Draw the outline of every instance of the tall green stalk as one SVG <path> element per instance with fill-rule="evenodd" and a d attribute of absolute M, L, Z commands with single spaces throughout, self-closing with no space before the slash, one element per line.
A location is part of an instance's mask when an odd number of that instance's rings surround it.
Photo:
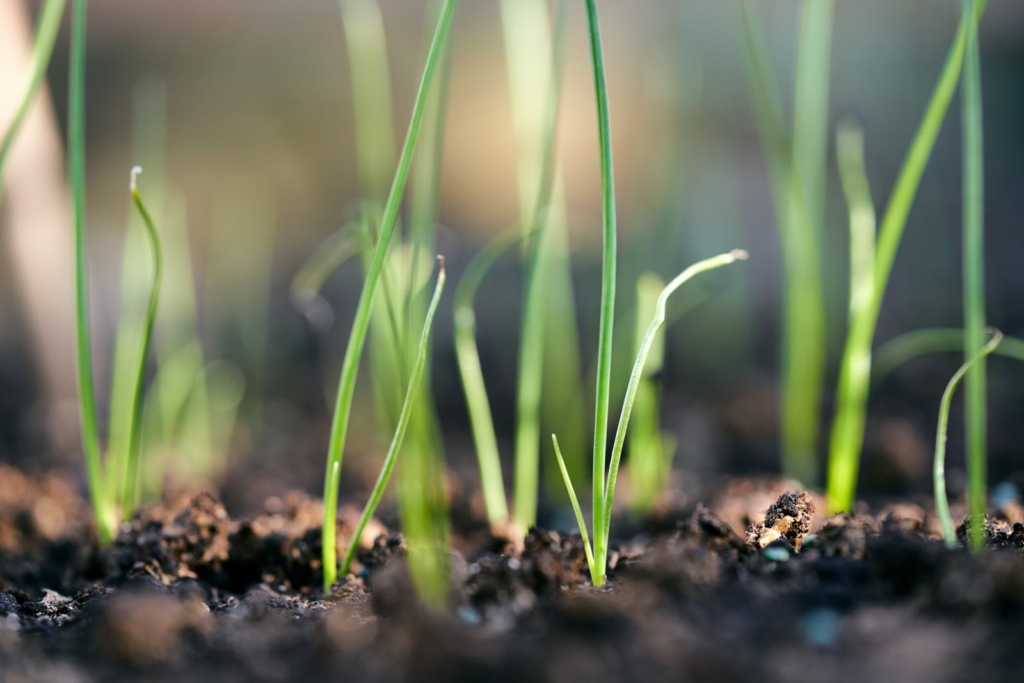
<path fill-rule="evenodd" d="M 976 26 L 969 32 L 962 79 L 963 199 L 963 249 L 964 361 L 978 359 L 965 377 L 965 420 L 968 485 L 968 500 L 972 529 L 970 536 L 972 550 L 979 551 L 984 545 L 982 529 L 986 505 L 987 410 L 986 359 L 980 352 L 985 343 L 984 242 L 984 173 L 982 93 L 979 43 Z M 962 6 L 969 10 L 970 0 L 963 0 Z"/>
<path fill-rule="evenodd" d="M 97 419 L 89 326 L 89 294 L 87 264 L 85 192 L 85 61 L 87 0 L 74 0 L 72 19 L 69 87 L 68 160 L 74 219 L 75 297 L 76 326 L 75 331 L 78 392 L 82 439 L 91 499 L 98 538 L 102 545 L 108 545 L 114 539 L 116 523 L 113 502 L 104 479 Z"/>
<path fill-rule="evenodd" d="M 365 342 L 374 295 L 384 267 L 392 234 L 396 223 L 432 81 L 447 41 L 455 0 L 445 0 L 427 58 L 405 141 L 402 149 L 393 183 L 384 211 L 379 239 L 362 289 L 341 370 L 337 399 L 329 443 L 324 495 L 325 505 L 322 537 L 324 588 L 328 592 L 337 577 L 336 524 L 336 493 L 331 490 L 332 484 L 336 489 L 348 426 L 359 362 Z M 334 505 L 326 504 L 333 499 Z"/>
<path fill-rule="evenodd" d="M 907 219 L 925 168 L 958 83 L 970 34 L 974 33 L 988 0 L 977 0 L 964 9 L 957 32 L 940 76 L 903 164 L 881 224 L 876 250 L 874 274 L 874 289 L 871 299 L 861 312 L 851 319 L 842 361 L 837 392 L 837 405 L 831 437 L 827 493 L 830 512 L 850 511 L 853 503 L 863 439 L 867 397 L 870 377 L 870 351 L 884 294 Z"/>
<path fill-rule="evenodd" d="M 48 65 L 52 56 L 54 44 L 58 33 L 67 0 L 46 0 L 40 13 L 29 65 L 29 77 L 11 123 L 0 141 L 0 203 L 2 203 L 4 192 L 3 171 L 11 149 L 26 119 L 37 94 L 45 78 Z"/>
<path fill-rule="evenodd" d="M 828 107 L 828 86 L 832 7 L 830 0 L 805 0 L 801 24 L 792 143 L 787 135 L 782 105 L 762 29 L 748 3 L 744 0 L 741 13 L 747 71 L 756 119 L 769 167 L 777 223 L 779 227 L 785 274 L 783 352 L 783 465 L 788 475 L 812 485 L 817 479 L 817 446 L 825 356 L 825 308 L 820 259 L 820 225 L 823 219 L 825 163 Z"/>
<path fill-rule="evenodd" d="M 595 553 L 599 566 L 603 567 L 602 558 L 606 557 L 607 539 L 596 532 L 605 516 L 604 488 L 612 357 L 616 279 L 616 260 L 617 248 L 615 192 L 608 99 L 600 31 L 595 0 L 585 0 L 595 89 L 599 142 L 603 224 L 602 278 L 595 408 L 592 485 L 593 489 L 592 511 L 595 528 Z M 603 575 L 593 577 L 596 585 L 603 581 Z"/>

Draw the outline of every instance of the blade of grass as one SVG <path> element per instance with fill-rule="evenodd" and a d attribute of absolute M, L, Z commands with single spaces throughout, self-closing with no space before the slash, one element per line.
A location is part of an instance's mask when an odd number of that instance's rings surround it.
<path fill-rule="evenodd" d="M 378 0 L 340 0 L 343 27 L 349 60 L 357 159 L 357 164 L 363 196 L 369 200 L 378 203 L 385 201 L 390 174 L 394 164 L 395 150 L 390 73 L 384 25 Z"/>
<path fill-rule="evenodd" d="M 607 90 L 600 31 L 595 0 L 586 0 L 586 7 L 591 58 L 593 68 L 599 140 L 603 226 L 602 275 L 597 374 L 595 397 L 594 446 L 593 455 L 593 517 L 596 523 L 605 518 L 605 506 L 610 506 L 610 500 L 604 499 L 605 461 L 607 453 L 609 398 L 612 366 L 612 349 L 614 322 L 617 240 L 614 178 Z M 606 540 L 595 525 L 594 553 L 598 559 L 606 556 Z M 603 572 L 599 579 L 603 582 Z"/>
<path fill-rule="evenodd" d="M 498 446 L 488 397 L 482 372 L 476 340 L 476 317 L 474 309 L 475 295 L 485 274 L 498 259 L 521 242 L 525 236 L 517 225 L 512 227 L 493 240 L 470 261 L 457 286 L 454 299 L 454 338 L 457 362 L 466 399 L 478 462 L 487 517 L 491 525 L 500 525 L 508 521 L 508 510 Z"/>
<path fill-rule="evenodd" d="M 984 344 L 985 336 L 984 249 L 984 168 L 982 90 L 978 33 L 976 25 L 968 34 L 965 60 L 962 75 L 963 203 L 963 287 L 965 340 L 964 362 L 979 355 Z M 982 356 L 965 377 L 965 418 L 968 479 L 968 500 L 972 530 L 970 535 L 971 549 L 977 553 L 983 546 L 982 524 L 986 508 L 987 397 L 986 378 L 986 360 Z M 969 9 L 970 0 L 962 0 L 963 9 Z"/>
<path fill-rule="evenodd" d="M 967 36 L 975 31 L 987 0 L 977 0 L 964 9 L 954 41 L 898 177 L 881 224 L 876 251 L 873 294 L 869 303 L 860 314 L 851 320 L 841 365 L 836 410 L 831 437 L 827 494 L 830 512 L 849 512 L 853 503 L 862 444 L 870 370 L 870 351 L 884 294 L 907 219 L 925 168 L 958 83 L 967 45 Z M 863 367 L 865 355 L 868 359 L 868 367 Z"/>
<path fill-rule="evenodd" d="M 963 352 L 965 345 L 965 337 L 964 330 L 957 328 L 927 328 L 902 334 L 884 343 L 874 354 L 872 381 L 873 386 L 877 386 L 899 366 L 922 355 L 945 352 Z M 1005 336 L 993 355 L 1024 361 L 1024 339 Z"/>
<path fill-rule="evenodd" d="M 591 577 L 592 583 L 596 586 L 601 584 L 603 580 L 603 573 L 598 571 L 583 514 L 558 444 L 557 438 L 553 433 L 552 438 L 554 451 L 557 459 L 559 468 L 562 475 L 579 528 Z"/>
<path fill-rule="evenodd" d="M 4 194 L 3 170 L 11 149 L 29 113 L 45 77 L 65 8 L 66 0 L 46 0 L 40 12 L 29 64 L 29 76 L 14 116 L 0 141 L 0 204 Z"/>
<path fill-rule="evenodd" d="M 443 258 L 439 256 L 439 267 L 438 276 L 433 295 L 427 310 L 424 324 L 419 341 L 417 353 L 397 426 L 378 478 L 352 537 L 347 551 L 341 564 L 340 572 L 343 576 L 348 573 L 351 563 L 355 556 L 363 531 L 377 509 L 389 481 L 406 433 L 412 415 L 415 401 L 419 394 L 419 385 L 424 373 L 432 324 L 445 284 L 445 271 Z"/>
<path fill-rule="evenodd" d="M 825 350 L 825 316 L 817 233 L 810 217 L 807 195 L 793 157 L 784 122 L 782 105 L 761 25 L 745 0 L 741 5 L 745 61 L 756 120 L 768 163 L 784 265 L 785 280 L 783 301 L 784 317 L 783 348 L 783 466 L 787 474 L 810 485 L 817 479 L 816 446 Z M 820 142 L 810 139 L 799 146 L 801 169 L 812 184 L 817 181 L 813 176 Z M 817 121 L 824 114 L 817 112 L 802 114 Z M 817 98 L 802 91 L 800 96 L 817 103 Z"/>
<path fill-rule="evenodd" d="M 330 307 L 319 294 L 328 277 L 351 258 L 366 251 L 370 243 L 361 220 L 355 220 L 344 226 L 325 240 L 313 250 L 293 277 L 290 286 L 290 297 L 293 305 L 317 326 L 324 322 L 323 317 L 329 315 Z"/>
<path fill-rule="evenodd" d="M 415 146 L 434 74 L 447 41 L 455 0 L 445 0 L 426 62 L 420 87 L 416 98 L 408 132 L 400 156 L 395 176 L 382 219 L 381 231 L 359 300 L 342 367 L 329 444 L 325 486 L 330 487 L 330 474 L 336 463 L 340 467 L 358 370 L 359 361 L 365 341 L 374 296 L 384 265 L 408 176 Z M 335 533 L 336 507 L 325 506 L 323 530 L 323 559 L 325 592 L 329 591 L 337 576 L 337 562 Z M 324 502 L 330 499 L 330 490 L 325 490 Z"/>
<path fill-rule="evenodd" d="M 563 0 L 559 5 L 546 94 L 543 106 L 536 170 L 532 175 L 537 184 L 532 207 L 526 219 L 525 234 L 537 234 L 527 240 L 526 281 L 518 365 L 515 455 L 515 481 L 513 515 L 519 528 L 527 529 L 535 524 L 539 487 L 540 420 L 544 363 L 544 331 L 546 275 L 546 252 L 548 208 L 553 190 L 555 171 L 555 147 L 567 21 L 567 3 Z"/>
<path fill-rule="evenodd" d="M 950 513 L 946 491 L 945 478 L 945 452 L 950 404 L 957 385 L 966 373 L 981 360 L 993 352 L 999 345 L 1003 337 L 999 330 L 991 330 L 992 337 L 975 356 L 969 359 L 961 366 L 948 383 L 940 402 L 933 469 L 934 495 L 937 515 L 939 519 L 946 545 L 951 548 L 956 545 L 956 533 Z M 972 509 L 971 534 L 980 531 L 980 525 L 976 525 L 973 519 L 974 513 Z M 977 547 L 972 539 L 971 548 L 975 549 L 984 545 L 984 537 Z M 980 514 L 984 517 L 984 510 Z"/>
<path fill-rule="evenodd" d="M 747 252 L 739 249 L 706 259 L 690 266 L 677 276 L 661 291 L 656 304 L 655 316 L 648 327 L 639 348 L 627 388 L 615 435 L 607 478 L 602 495 L 603 501 L 603 516 L 595 520 L 595 553 L 602 580 L 606 565 L 612 515 L 612 507 L 618 471 L 630 417 L 640 381 L 655 339 L 666 318 L 665 306 L 670 295 L 690 279 L 700 274 L 748 258 Z"/>
<path fill-rule="evenodd" d="M 98 539 L 101 545 L 108 545 L 115 536 L 116 522 L 112 499 L 105 482 L 97 421 L 89 323 L 89 292 L 86 243 L 85 178 L 85 61 L 87 4 L 86 0 L 75 0 L 72 17 L 69 88 L 68 159 L 74 218 L 76 342 L 76 355 L 78 394 L 83 448 Z"/>
<path fill-rule="evenodd" d="M 128 424 L 129 447 L 121 499 L 122 516 L 128 517 L 133 513 L 138 500 L 139 484 L 139 463 L 141 444 L 141 413 L 145 373 L 160 294 L 163 263 L 159 235 L 151 217 L 138 191 L 137 179 L 142 169 L 136 165 L 131 172 L 130 190 L 133 201 L 144 223 L 152 252 L 153 278 L 140 341 L 140 348 L 136 357 L 138 361 L 135 374 Z"/>

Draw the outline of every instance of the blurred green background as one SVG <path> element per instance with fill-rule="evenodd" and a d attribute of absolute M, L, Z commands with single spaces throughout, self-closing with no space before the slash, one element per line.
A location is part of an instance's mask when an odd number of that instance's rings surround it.
<path fill-rule="evenodd" d="M 269 472 L 264 496 L 290 484 L 318 490 L 338 369 L 361 281 L 357 262 L 331 276 L 322 293 L 333 313 L 318 330 L 290 304 L 290 278 L 315 247 L 345 223 L 360 197 L 348 58 L 338 0 L 91 0 L 87 80 L 88 209 L 98 378 L 110 377 L 128 208 L 127 172 L 136 162 L 165 177 L 164 222 L 176 226 L 180 254 L 163 307 L 157 345 L 172 353 L 175 335 L 197 333 L 204 365 L 217 358 L 232 365 L 225 390 L 207 364 L 209 401 L 227 406 L 210 431 L 235 419 L 229 404 L 240 397 L 237 425 L 220 439 L 226 454 L 223 472 Z M 675 466 L 684 473 L 769 473 L 778 471 L 778 374 L 781 268 L 771 191 L 743 71 L 737 4 L 729 1 L 606 0 L 600 4 L 611 102 L 620 228 L 619 327 L 629 341 L 635 282 L 647 270 L 669 277 L 697 259 L 741 246 L 752 254 L 745 266 L 713 275 L 673 305 L 694 310 L 667 331 L 662 421 L 679 443 Z M 438 247 L 456 278 L 474 252 L 517 219 L 516 153 L 498 0 L 463 0 L 456 11 L 439 204 Z M 0 217 L 0 457 L 24 465 L 79 461 L 72 367 L 70 288 L 33 304 L 23 274 L 71 283 L 60 239 L 28 258 L 16 242 L 36 230 L 32 212 L 17 212 L 14 187 Z M 877 205 L 883 207 L 955 31 L 959 6 L 951 0 L 843 1 L 836 2 L 829 122 L 853 115 L 865 129 L 868 171 Z M 1024 4 L 992 0 L 980 33 L 985 111 L 988 322 L 1010 334 L 1024 335 L 1024 130 Z M 952 106 L 912 211 L 880 320 L 875 344 L 920 327 L 961 326 L 959 107 Z M 572 2 L 557 149 L 564 181 L 585 386 L 592 392 L 600 278 L 600 192 L 592 78 L 582 4 Z M 954 354 L 913 361 L 873 393 L 865 447 L 864 482 L 879 492 L 929 488 L 929 455 L 939 395 L 961 358 Z M 497 265 L 476 299 L 480 353 L 504 453 L 511 452 L 522 282 L 520 260 L 510 256 Z M 829 410 L 846 320 L 848 225 L 830 139 L 824 243 L 829 355 L 825 407 Z M 380 0 L 391 69 L 396 137 L 403 135 L 422 65 L 427 2 Z M 1015 477 L 1023 447 L 1024 369 L 999 358 L 990 362 L 990 448 L 992 481 Z M 432 381 L 451 468 L 474 468 L 468 422 L 452 349 L 450 297 L 446 297 L 435 333 Z M 786 103 L 791 101 L 799 2 L 757 1 Z M 353 419 L 352 466 L 344 475 L 362 487 L 373 478 L 380 447 L 367 385 Z M 53 110 L 64 131 L 68 44 L 64 27 L 48 74 Z M 954 418 L 950 437 L 951 487 L 962 459 L 962 420 Z M 19 87 L 18 73 L 0 72 L 0 91 Z M 105 405 L 111 383 L 100 379 L 101 405 Z M 34 17 L 39 2 L 3 1 L 27 6 Z"/>

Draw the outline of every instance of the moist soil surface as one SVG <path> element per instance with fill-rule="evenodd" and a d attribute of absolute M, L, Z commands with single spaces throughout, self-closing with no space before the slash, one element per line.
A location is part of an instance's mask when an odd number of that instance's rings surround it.
<path fill-rule="evenodd" d="M 214 496 L 202 494 L 147 508 L 123 526 L 116 542 L 102 551 L 95 542 L 87 503 L 57 474 L 30 477 L 0 466 L 0 681 L 288 681 L 292 680 L 681 681 L 1021 681 L 1024 670 L 1024 509 L 1007 502 L 986 520 L 986 550 L 974 556 L 965 549 L 967 531 L 961 524 L 958 547 L 950 549 L 940 540 L 936 521 L 926 509 L 908 503 L 826 519 L 820 501 L 781 482 L 732 481 L 705 504 L 661 512 L 642 524 L 622 519 L 605 587 L 592 588 L 579 537 L 532 528 L 520 545 L 493 536 L 481 522 L 455 514 L 449 609 L 431 612 L 420 604 L 409 580 L 402 537 L 376 520 L 364 535 L 357 566 L 326 595 L 320 589 L 320 501 L 299 493 L 268 499 L 263 515 L 234 520 Z M 348 542 L 355 510 L 341 511 L 338 547 Z"/>

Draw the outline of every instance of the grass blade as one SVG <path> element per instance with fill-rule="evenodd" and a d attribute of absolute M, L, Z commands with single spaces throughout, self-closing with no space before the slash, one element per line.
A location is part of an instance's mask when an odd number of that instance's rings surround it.
<path fill-rule="evenodd" d="M 69 88 L 68 159 L 74 218 L 76 349 L 77 381 L 83 448 L 98 538 L 102 546 L 109 544 L 114 538 L 116 525 L 114 509 L 104 476 L 97 420 L 89 325 L 89 295 L 86 238 L 85 184 L 85 61 L 87 6 L 86 0 L 75 0 L 72 16 Z"/>
<path fill-rule="evenodd" d="M 982 94 L 979 41 L 976 26 L 969 33 L 962 78 L 963 200 L 963 286 L 965 342 L 964 362 L 979 355 L 985 340 L 984 239 L 984 167 Z M 986 379 L 986 362 L 983 356 L 965 376 L 965 416 L 968 483 L 968 500 L 972 530 L 970 537 L 973 551 L 979 551 L 983 547 L 982 522 L 986 507 L 987 398 Z M 969 10 L 970 0 L 964 0 L 963 6 Z"/>
<path fill-rule="evenodd" d="M 552 434 L 552 441 L 559 468 L 563 478 L 578 525 L 583 543 L 587 561 L 591 576 L 592 582 L 595 586 L 599 586 L 603 581 L 603 571 L 597 567 L 585 521 L 567 469 L 558 444 L 557 437 Z"/>
<path fill-rule="evenodd" d="M 606 539 L 596 521 L 605 518 L 605 506 L 610 507 L 611 500 L 604 500 L 605 464 L 607 442 L 610 384 L 611 380 L 616 278 L 617 235 L 616 230 L 616 210 L 610 124 L 607 90 L 600 31 L 595 0 L 586 0 L 589 39 L 594 77 L 600 157 L 603 227 L 601 302 L 595 406 L 593 464 L 593 517 L 595 521 L 594 553 L 598 559 L 606 556 Z"/>
<path fill-rule="evenodd" d="M 595 542 L 595 551 L 602 582 L 606 564 L 612 514 L 612 505 L 620 462 L 629 421 L 640 381 L 655 339 L 666 318 L 665 306 L 670 295 L 689 280 L 697 275 L 748 258 L 747 252 L 739 249 L 728 253 L 709 258 L 692 265 L 677 276 L 661 291 L 656 304 L 655 315 L 648 328 L 640 345 L 627 387 L 614 439 L 607 479 L 602 495 L 604 502 L 600 526 L 595 520 L 595 538 L 602 539 L 600 543 Z"/>
<path fill-rule="evenodd" d="M 329 444 L 325 486 L 329 486 L 332 469 L 341 463 L 360 359 L 365 342 L 374 295 L 382 272 L 408 177 L 416 142 L 434 75 L 447 41 L 455 0 L 445 0 L 426 62 L 405 142 L 403 146 L 395 176 L 382 219 L 381 231 L 359 300 L 342 367 Z M 335 533 L 336 521 L 336 509 L 325 506 L 322 533 L 324 580 L 325 591 L 329 591 L 337 576 L 337 562 Z M 328 501 L 331 492 L 325 489 L 324 500 Z"/>
<path fill-rule="evenodd" d="M 358 219 L 341 228 L 316 247 L 306 259 L 293 277 L 290 286 L 290 296 L 293 306 L 309 319 L 314 326 L 321 329 L 327 325 L 332 315 L 330 307 L 320 295 L 323 285 L 333 272 L 354 256 L 364 253 L 370 244 L 362 219 Z"/>
<path fill-rule="evenodd" d="M 809 126 L 806 141 L 794 142 L 792 154 L 784 122 L 782 104 L 763 34 L 755 13 L 744 0 L 741 7 L 745 60 L 755 116 L 768 163 L 782 251 L 785 279 L 783 302 L 784 326 L 782 358 L 783 372 L 783 467 L 788 475 L 812 485 L 817 479 L 816 451 L 825 355 L 825 313 L 817 231 L 812 221 L 808 193 L 802 181 L 824 192 L 819 179 L 825 173 L 813 170 L 823 163 L 823 143 L 811 138 L 824 113 L 806 111 L 819 106 L 820 93 L 805 91 L 820 87 L 800 84 L 800 124 Z M 817 81 L 828 75 L 826 68 L 823 75 L 812 73 L 804 79 Z M 824 18 L 813 17 L 810 24 L 825 24 Z M 816 198 L 815 206 L 822 204 L 822 198 Z M 800 152 L 799 161 L 792 156 Z"/>
<path fill-rule="evenodd" d="M 12 147 L 30 111 L 40 87 L 44 81 L 66 4 L 66 0 L 46 0 L 41 10 L 30 59 L 28 81 L 25 86 L 24 92 L 9 126 L 0 141 L 0 204 L 4 193 L 3 170 Z"/>
<path fill-rule="evenodd" d="M 987 0 L 977 0 L 970 6 L 964 8 L 957 32 L 941 73 L 902 167 L 881 224 L 876 251 L 874 292 L 868 306 L 850 322 L 840 373 L 836 413 L 831 437 L 827 494 L 830 512 L 850 511 L 853 503 L 862 445 L 870 367 L 863 368 L 863 350 L 871 347 L 883 297 L 911 207 L 934 144 L 959 81 L 969 34 L 975 32 Z"/>
<path fill-rule="evenodd" d="M 482 489 L 488 520 L 492 526 L 508 522 L 508 510 L 499 452 L 490 405 L 482 372 L 476 340 L 476 318 L 474 308 L 475 295 L 485 274 L 498 259 L 522 241 L 524 235 L 517 225 L 497 237 L 471 260 L 458 284 L 454 299 L 454 339 L 457 361 L 468 409 L 481 478 Z"/>
<path fill-rule="evenodd" d="M 992 337 L 975 356 L 969 359 L 961 366 L 948 383 L 940 402 L 933 468 L 934 493 L 936 509 L 946 545 L 952 548 L 956 543 L 956 533 L 949 510 L 945 482 L 945 452 L 950 404 L 957 385 L 966 373 L 980 361 L 995 350 L 1002 340 L 1003 336 L 999 330 L 991 330 Z M 980 530 L 980 526 L 973 520 L 973 509 L 971 525 L 972 534 Z M 983 546 L 984 538 L 979 541 L 972 541 L 972 548 Z M 984 510 L 980 514 L 984 517 Z"/>
<path fill-rule="evenodd" d="M 130 187 L 132 198 L 145 226 L 152 252 L 153 278 L 141 336 L 128 423 L 129 447 L 121 499 L 122 516 L 131 516 L 138 501 L 139 481 L 139 464 L 141 444 L 141 411 L 145 373 L 160 294 L 163 264 L 159 235 L 151 217 L 138 191 L 137 178 L 142 171 L 141 167 L 132 168 Z"/>
<path fill-rule="evenodd" d="M 433 295 L 428 308 L 420 338 L 416 357 L 395 432 L 376 483 L 359 521 L 341 565 L 340 571 L 342 576 L 348 573 L 351 563 L 355 556 L 363 531 L 377 509 L 389 481 L 413 413 L 413 407 L 419 394 L 419 386 L 425 370 L 431 329 L 433 321 L 444 287 L 446 277 L 443 257 L 439 257 L 439 271 Z"/>

